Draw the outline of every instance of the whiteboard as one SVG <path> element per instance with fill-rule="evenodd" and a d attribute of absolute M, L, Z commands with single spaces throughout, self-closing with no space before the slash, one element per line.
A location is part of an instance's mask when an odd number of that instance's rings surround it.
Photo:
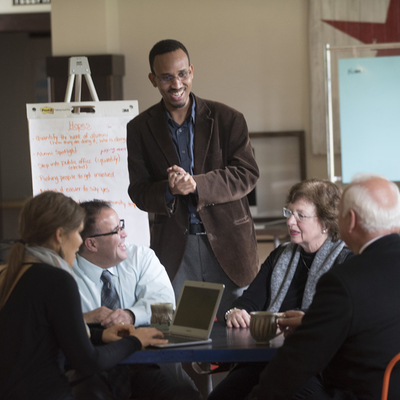
<path fill-rule="evenodd" d="M 27 104 L 27 109 L 33 190 L 34 195 L 50 190 L 63 193 L 78 202 L 98 199 L 110 202 L 120 218 L 125 220 L 126 231 L 128 235 L 127 241 L 149 246 L 150 240 L 149 226 L 147 213 L 139 210 L 129 197 L 127 191 L 129 183 L 126 143 L 126 124 L 138 114 L 138 101 L 133 101 L 118 101 Z M 95 111 L 76 113 L 77 107 L 81 107 L 81 111 L 89 109 Z"/>
<path fill-rule="evenodd" d="M 400 56 L 391 56 L 387 57 L 339 59 L 340 124 L 342 163 L 342 179 L 343 183 L 349 183 L 355 174 L 365 172 L 385 175 L 389 180 L 400 181 L 400 158 L 398 154 L 400 143 Z"/>

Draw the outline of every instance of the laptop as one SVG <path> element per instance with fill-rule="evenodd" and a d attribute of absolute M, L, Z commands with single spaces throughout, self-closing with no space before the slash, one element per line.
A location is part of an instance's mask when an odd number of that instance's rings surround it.
<path fill-rule="evenodd" d="M 225 286 L 222 284 L 192 281 L 185 280 L 177 305 L 169 331 L 164 334 L 164 338 L 170 341 L 166 344 L 154 345 L 153 347 L 163 348 L 211 343 L 210 334 Z"/>

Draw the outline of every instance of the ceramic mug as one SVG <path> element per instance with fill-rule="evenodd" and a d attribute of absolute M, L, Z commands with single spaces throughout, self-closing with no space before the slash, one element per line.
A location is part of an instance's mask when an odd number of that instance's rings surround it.
<path fill-rule="evenodd" d="M 151 326 L 156 328 L 161 331 L 168 331 L 172 321 L 173 315 L 173 303 L 155 303 L 151 305 L 151 309 L 152 313 L 151 318 Z"/>
<path fill-rule="evenodd" d="M 270 340 L 276 337 L 279 333 L 277 333 L 277 318 L 281 318 L 283 317 L 282 313 L 278 313 L 267 311 L 258 311 L 249 313 L 251 317 L 250 322 L 250 332 L 252 336 L 255 340 L 257 344 L 269 344 Z"/>

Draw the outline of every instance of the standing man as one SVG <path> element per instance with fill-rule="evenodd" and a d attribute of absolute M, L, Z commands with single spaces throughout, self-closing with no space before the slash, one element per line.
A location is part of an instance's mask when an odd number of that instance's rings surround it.
<path fill-rule="evenodd" d="M 261 375 L 259 383 L 253 390 L 248 399 L 288 400 L 292 398 L 310 377 L 322 372 L 322 387 L 306 400 L 345 399 L 373 400 L 380 399 L 385 368 L 393 357 L 399 352 L 400 316 L 400 236 L 400 196 L 398 186 L 379 176 L 358 176 L 343 193 L 339 214 L 340 235 L 356 256 L 333 268 L 320 278 L 312 304 L 294 333 L 287 337 L 283 346 Z M 390 399 L 400 399 L 400 369 L 394 369 L 390 383 Z M 301 321 L 295 312 L 290 314 L 291 318 L 280 320 L 281 326 L 291 326 Z"/>
<path fill-rule="evenodd" d="M 127 132 L 128 163 L 130 178 L 129 195 L 135 204 L 141 209 L 155 214 L 151 232 L 151 246 L 165 267 L 174 287 L 175 295 L 179 296 L 184 279 L 224 283 L 225 291 L 217 318 L 223 320 L 222 310 L 226 310 L 232 302 L 254 278 L 258 270 L 258 260 L 254 227 L 246 195 L 255 187 L 259 174 L 250 143 L 246 122 L 242 114 L 223 104 L 199 98 L 191 92 L 194 69 L 185 46 L 176 40 L 162 40 L 151 49 L 149 57 L 150 67 L 149 80 L 158 89 L 162 97 L 162 101 L 139 115 L 128 124 Z"/>
<path fill-rule="evenodd" d="M 80 204 L 86 210 L 85 226 L 81 234 L 83 240 L 73 268 L 73 272 L 79 288 L 84 318 L 87 323 L 97 323 L 107 327 L 120 323 L 139 325 L 150 324 L 151 312 L 151 303 L 168 302 L 175 305 L 174 293 L 169 279 L 164 268 L 160 263 L 152 250 L 146 247 L 125 243 L 126 233 L 124 229 L 124 223 L 108 203 L 101 201 L 88 201 Z M 172 363 L 149 366 L 118 366 L 85 379 L 76 373 L 68 378 L 73 382 L 82 379 L 82 384 L 73 385 L 74 396 L 79 400 L 125 400 L 131 397 L 152 400 L 198 400 L 202 398 L 191 380 L 182 369 L 181 365 Z"/>

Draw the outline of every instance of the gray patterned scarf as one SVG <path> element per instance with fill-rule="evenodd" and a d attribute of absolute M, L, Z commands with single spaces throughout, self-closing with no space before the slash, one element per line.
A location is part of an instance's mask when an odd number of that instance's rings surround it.
<path fill-rule="evenodd" d="M 271 276 L 271 300 L 267 310 L 274 312 L 278 312 L 290 286 L 300 258 L 301 247 L 297 244 L 289 243 L 284 250 L 277 261 Z M 345 245 L 343 241 L 339 240 L 333 243 L 330 237 L 328 237 L 316 254 L 309 272 L 302 300 L 302 309 L 307 309 L 310 305 L 314 296 L 316 285 L 320 277 L 332 267 Z"/>
<path fill-rule="evenodd" d="M 71 268 L 66 261 L 59 256 L 56 252 L 48 248 L 40 246 L 31 246 L 27 244 L 25 247 L 27 253 L 32 256 L 49 265 L 60 268 L 72 274 Z"/>

